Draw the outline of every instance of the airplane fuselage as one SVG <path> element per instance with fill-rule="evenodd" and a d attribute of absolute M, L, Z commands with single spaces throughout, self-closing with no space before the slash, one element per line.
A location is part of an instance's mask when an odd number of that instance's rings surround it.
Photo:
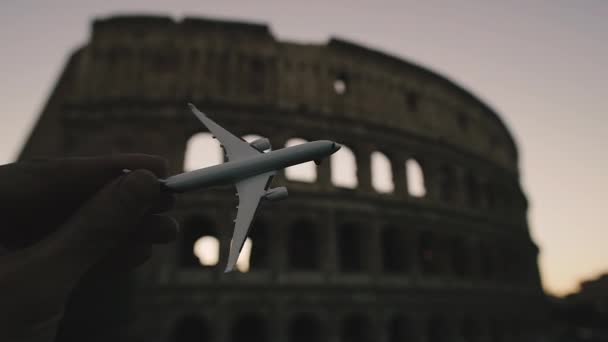
<path fill-rule="evenodd" d="M 184 192 L 219 185 L 231 184 L 253 176 L 314 160 L 320 160 L 330 155 L 339 149 L 340 145 L 332 141 L 324 140 L 320 140 L 255 155 L 248 158 L 216 165 L 184 173 L 169 177 L 161 182 L 167 187 L 175 192 Z"/>

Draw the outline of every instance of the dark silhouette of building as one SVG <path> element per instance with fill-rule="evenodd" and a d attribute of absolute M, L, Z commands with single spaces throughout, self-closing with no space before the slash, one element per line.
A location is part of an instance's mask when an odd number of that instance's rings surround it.
<path fill-rule="evenodd" d="M 89 155 L 124 152 L 154 153 L 167 157 L 173 174 L 183 171 L 189 138 L 205 130 L 185 107 L 191 101 L 225 127 L 239 135 L 253 134 L 268 137 L 277 149 L 292 139 L 330 139 L 343 143 L 344 167 L 356 174 L 355 182 L 336 175 L 336 163 L 326 162 L 317 167 L 311 181 L 288 179 L 283 172 L 276 177 L 274 185 L 286 184 L 290 190 L 290 199 L 263 207 L 252 228 L 249 272 L 223 274 L 221 265 L 202 265 L 192 250 L 202 236 L 220 243 L 220 260 L 226 260 L 236 202 L 233 189 L 213 189 L 180 195 L 174 214 L 183 223 L 179 242 L 158 250 L 155 258 L 134 276 L 87 280 L 71 301 L 59 339 L 94 340 L 94 331 L 116 326 L 115 340 L 144 341 L 429 341 L 530 341 L 544 322 L 545 309 L 537 265 L 538 247 L 531 241 L 526 218 L 527 202 L 519 183 L 517 146 L 505 125 L 494 111 L 468 91 L 435 72 L 377 51 L 336 38 L 320 45 L 278 42 L 265 25 L 190 18 L 177 21 L 163 17 L 133 16 L 95 20 L 90 40 L 71 56 L 20 157 Z M 388 163 L 389 186 L 378 186 L 372 165 L 375 158 Z"/>
<path fill-rule="evenodd" d="M 593 342 L 608 342 L 608 272 L 595 278 L 581 282 L 579 291 L 571 294 L 563 298 L 553 298 L 551 302 L 552 306 L 553 329 L 552 330 L 555 337 L 554 341 L 567 341 L 580 342 L 584 341 Z"/>

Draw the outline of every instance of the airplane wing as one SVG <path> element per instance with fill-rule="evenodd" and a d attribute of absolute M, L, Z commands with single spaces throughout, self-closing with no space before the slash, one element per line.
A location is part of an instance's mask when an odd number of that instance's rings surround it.
<path fill-rule="evenodd" d="M 237 216 L 235 220 L 235 225 L 227 264 L 225 272 L 232 271 L 237 261 L 241 250 L 246 239 L 252 222 L 260 201 L 265 194 L 276 171 L 272 171 L 248 178 L 236 183 L 236 185 L 239 201 Z"/>
<path fill-rule="evenodd" d="M 219 125 L 212 120 L 196 108 L 193 104 L 189 103 L 189 106 L 191 110 L 197 117 L 209 130 L 220 143 L 224 149 L 229 160 L 237 160 L 246 158 L 261 153 L 241 138 L 235 136 Z"/>

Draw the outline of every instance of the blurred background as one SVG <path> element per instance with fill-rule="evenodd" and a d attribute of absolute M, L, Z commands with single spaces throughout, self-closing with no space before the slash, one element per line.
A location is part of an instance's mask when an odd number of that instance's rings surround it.
<path fill-rule="evenodd" d="M 390 54 L 438 75 L 440 85 L 446 79 L 474 96 L 471 111 L 496 113 L 508 131 L 495 133 L 500 145 L 514 138 L 517 151 L 512 164 L 507 155 L 480 147 L 471 148 L 472 154 L 514 170 L 526 200 L 530 239 L 539 247 L 538 262 L 543 289 L 548 295 L 561 297 L 577 292 L 582 281 L 596 279 L 608 270 L 608 235 L 601 212 L 608 183 L 604 176 L 607 163 L 604 149 L 608 142 L 608 126 L 605 84 L 608 74 L 603 64 L 608 58 L 606 41 L 608 5 L 605 1 L 538 1 L 533 3 L 522 1 L 493 3 L 470 1 L 458 3 L 432 1 L 423 3 L 396 1 L 305 1 L 232 1 L 214 2 L 192 1 L 120 1 L 89 2 L 64 0 L 45 2 L 7 0 L 0 5 L 0 36 L 5 43 L 0 70 L 3 80 L 1 85 L 0 163 L 8 163 L 16 159 L 33 129 L 72 53 L 92 40 L 90 23 L 97 18 L 107 18 L 117 14 L 166 16 L 177 22 L 187 17 L 259 23 L 268 27 L 274 40 L 305 44 L 285 49 L 290 56 L 302 55 L 303 60 L 315 59 L 320 52 L 305 49 L 306 44 L 324 45 L 333 37 L 339 37 L 332 46 L 340 52 L 330 56 L 338 61 L 334 69 L 327 68 L 334 78 L 331 84 L 335 93 L 355 94 L 361 82 L 378 91 L 364 99 L 372 108 L 387 90 L 373 86 L 373 80 L 353 79 L 348 72 L 366 58 L 355 54 L 359 45 L 374 51 Z M 60 94 L 69 99 L 69 118 L 81 112 L 101 112 L 110 105 L 93 99 L 83 104 L 80 100 L 95 89 L 89 89 L 78 95 Z M 434 113 L 431 126 L 412 124 L 412 136 L 440 131 L 449 125 L 437 107 L 421 105 L 420 112 Z M 203 68 L 197 69 L 199 81 L 180 79 L 194 88 L 216 87 L 223 77 L 228 84 L 237 75 L 214 70 L 219 76 L 211 78 Z M 306 103 L 310 108 L 292 107 L 289 101 L 277 105 L 280 113 L 297 112 L 294 117 L 304 120 L 306 111 L 315 111 L 316 94 L 293 101 Z M 423 101 L 426 93 L 451 91 L 413 78 L 410 86 L 425 84 L 419 92 L 405 96 L 406 106 Z M 332 99 L 322 103 L 328 106 L 328 113 L 358 111 L 366 115 L 365 104 Z M 468 140 L 448 135 L 442 138 L 430 133 L 427 143 L 458 147 L 481 144 L 477 139 Z M 224 99 L 186 92 L 182 99 L 194 98 L 223 114 L 221 102 L 235 103 L 228 94 Z M 235 39 L 248 51 L 260 50 L 263 55 L 274 55 L 272 43 L 247 46 L 248 37 Z M 333 162 L 341 180 L 349 178 L 349 155 Z M 154 101 L 141 101 L 137 97 L 125 100 L 130 108 L 153 108 Z M 88 56 L 89 67 L 78 61 L 78 68 L 89 70 L 95 66 L 95 58 Z M 240 125 L 231 115 L 237 109 L 229 109 L 224 122 Z M 303 90 L 294 93 L 307 94 L 314 85 L 306 78 Z M 265 99 L 290 98 L 290 92 L 279 92 Z M 387 188 L 393 183 L 381 177 L 375 184 Z M 246 108 L 250 100 L 240 97 L 237 108 Z M 445 101 L 455 109 L 466 100 Z M 174 171 L 181 171 L 183 159 L 174 161 Z M 73 77 L 103 77 L 92 73 L 80 73 Z M 207 164 L 210 160 L 197 160 L 189 168 Z M 605 278 L 598 291 L 606 298 Z M 374 142 L 371 133 L 378 124 L 370 124 L 369 144 Z M 244 32 L 258 32 L 259 28 L 243 27 Z M 152 80 L 162 89 L 163 77 Z M 329 115 L 328 124 L 335 128 L 336 120 Z M 388 163 L 377 167 L 386 175 Z M 287 73 L 297 82 L 299 73 Z M 476 127 L 476 116 L 467 121 Z M 46 110 L 51 113 L 59 110 L 51 106 Z M 43 135 L 47 142 L 54 136 Z M 163 134 L 163 127 L 158 127 L 158 134 Z M 425 160 L 418 160 L 424 170 Z M 395 61 L 387 59 L 386 66 Z"/>

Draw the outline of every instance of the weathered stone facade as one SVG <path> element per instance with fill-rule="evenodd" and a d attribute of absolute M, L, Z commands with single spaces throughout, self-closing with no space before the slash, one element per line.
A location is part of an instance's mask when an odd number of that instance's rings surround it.
<path fill-rule="evenodd" d="M 203 234 L 217 236 L 222 245 L 221 258 L 226 260 L 236 202 L 233 189 L 212 189 L 180 196 L 175 213 L 184 226 L 179 242 L 158 250 L 157 257 L 139 272 L 128 305 L 137 314 L 128 320 L 130 341 L 195 341 L 197 335 L 207 341 L 455 341 L 523 341 L 542 321 L 543 298 L 536 261 L 538 250 L 529 236 L 526 214 L 528 204 L 520 188 L 516 144 L 498 115 L 475 96 L 438 74 L 388 55 L 337 39 L 321 45 L 278 42 L 264 25 L 187 18 L 178 22 L 165 17 L 115 17 L 95 21 L 90 41 L 72 55 L 20 158 L 129 152 L 153 153 L 168 157 L 173 174 L 182 171 L 188 138 L 204 129 L 187 110 L 186 103 L 191 101 L 228 129 L 241 136 L 252 133 L 267 137 L 277 149 L 294 137 L 310 140 L 331 139 L 349 146 L 356 158 L 358 187 L 350 190 L 331 184 L 331 162 L 319 165 L 315 183 L 292 182 L 279 173 L 273 185 L 285 184 L 290 190 L 290 199 L 263 207 L 252 231 L 252 269 L 249 273 L 223 275 L 221 267 L 191 267 L 186 260 L 195 238 Z M 391 162 L 394 192 L 380 193 L 373 189 L 369 155 L 375 151 L 383 152 Z M 426 195 L 419 198 L 408 194 L 405 161 L 416 160 L 423 170 Z"/>

